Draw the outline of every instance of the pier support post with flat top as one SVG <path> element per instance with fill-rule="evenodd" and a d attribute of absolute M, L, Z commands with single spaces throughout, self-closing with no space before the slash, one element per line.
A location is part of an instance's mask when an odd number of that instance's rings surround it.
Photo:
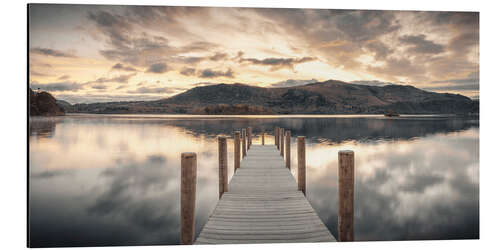
<path fill-rule="evenodd" d="M 193 244 L 194 240 L 195 230 L 194 220 L 195 216 L 196 186 L 197 162 L 196 153 L 182 153 L 181 156 L 181 233 L 180 238 L 181 244 Z"/>
<path fill-rule="evenodd" d="M 247 146 L 246 141 L 247 141 L 246 134 L 246 129 L 242 129 L 242 156 L 243 158 L 246 157 Z"/>
<path fill-rule="evenodd" d="M 354 152 L 350 150 L 342 150 L 338 152 L 338 215 L 338 235 L 339 241 L 354 241 L 354 232 L 353 228 L 354 220 Z"/>
<path fill-rule="evenodd" d="M 284 128 L 280 128 L 279 134 L 280 136 L 280 154 L 283 158 L 284 154 Z"/>
<path fill-rule="evenodd" d="M 234 173 L 240 166 L 240 133 L 239 131 L 235 131 L 234 134 Z"/>
<path fill-rule="evenodd" d="M 252 145 L 252 135 L 253 137 L 252 132 L 252 127 L 248 127 L 248 141 L 247 150 L 249 150 L 251 145 Z"/>
<path fill-rule="evenodd" d="M 218 137 L 218 146 L 219 174 L 219 199 L 222 197 L 223 193 L 228 191 L 228 176 L 227 167 L 228 163 L 227 150 L 227 141 L 226 137 Z"/>
<path fill-rule="evenodd" d="M 305 161 L 306 163 L 305 156 L 305 137 L 303 136 L 298 136 L 297 139 L 297 148 L 298 168 L 297 172 L 298 176 L 298 190 L 303 192 L 304 196 L 306 193 L 306 168 Z"/>
<path fill-rule="evenodd" d="M 285 159 L 286 166 L 289 170 L 290 168 L 290 164 L 291 156 L 290 147 L 291 131 L 287 130 L 285 134 L 285 138 L 286 142 L 285 143 L 285 148 L 286 150 Z"/>

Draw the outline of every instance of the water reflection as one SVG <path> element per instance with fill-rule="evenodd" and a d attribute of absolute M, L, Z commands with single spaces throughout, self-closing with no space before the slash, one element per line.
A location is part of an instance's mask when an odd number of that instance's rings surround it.
<path fill-rule="evenodd" d="M 415 117 L 389 120 L 378 117 L 280 118 L 249 118 L 233 117 L 217 118 L 159 117 L 79 115 L 54 118 L 33 118 L 30 125 L 30 229 L 32 246 L 77 246 L 179 244 L 179 199 L 180 153 L 188 151 L 198 152 L 198 168 L 196 216 L 196 233 L 200 231 L 218 200 L 216 135 L 230 135 L 235 128 L 252 126 L 256 135 L 262 128 L 271 132 L 275 126 L 290 128 L 293 136 L 302 135 L 307 136 L 307 197 L 329 229 L 336 237 L 337 217 L 337 150 L 351 148 L 356 153 L 355 220 L 355 240 L 453 239 L 479 237 L 479 133 L 477 120 L 436 117 Z M 296 174 L 295 142 L 292 138 L 292 173 Z M 228 159 L 231 177 L 233 160 L 230 152 Z M 265 142 L 273 143 L 273 135 L 268 135 Z M 233 153 L 232 143 L 228 141 L 228 151 Z"/>

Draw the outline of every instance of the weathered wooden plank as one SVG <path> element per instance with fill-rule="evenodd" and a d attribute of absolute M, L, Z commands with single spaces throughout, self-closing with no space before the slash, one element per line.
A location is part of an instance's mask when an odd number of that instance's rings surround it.
<path fill-rule="evenodd" d="M 210 239 L 202 237 L 198 237 L 196 244 L 255 244 L 272 243 L 276 243 L 277 241 L 278 240 L 270 239 L 263 239 L 243 240 L 236 240 L 232 239 L 228 240 L 218 239 Z M 323 236 L 305 239 L 290 239 L 285 242 L 289 243 L 293 243 L 312 242 L 330 242 L 332 241 L 332 237 L 327 235 Z"/>
<path fill-rule="evenodd" d="M 280 156 L 280 152 L 275 145 L 252 145 L 241 162 L 228 186 L 228 191 L 223 193 L 215 209 L 196 240 L 196 244 L 260 243 L 293 242 L 311 242 L 336 241 L 309 203 L 302 192 L 297 189 L 297 183 L 290 171 L 286 168 L 284 159 Z"/>

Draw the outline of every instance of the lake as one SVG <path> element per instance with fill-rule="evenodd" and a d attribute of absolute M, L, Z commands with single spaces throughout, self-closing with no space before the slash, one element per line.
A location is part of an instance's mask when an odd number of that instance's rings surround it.
<path fill-rule="evenodd" d="M 75 114 L 59 117 L 31 117 L 29 127 L 29 234 L 31 247 L 58 246 L 157 245 L 179 244 L 180 204 L 180 157 L 182 152 L 196 152 L 198 159 L 196 205 L 196 235 L 200 232 L 218 201 L 218 173 L 217 136 L 232 136 L 233 130 L 252 126 L 254 133 L 253 144 L 260 143 L 260 130 L 267 131 L 266 144 L 274 144 L 274 126 L 291 130 L 292 174 L 297 177 L 296 136 L 306 136 L 307 198 L 333 235 L 337 238 L 337 151 L 349 148 L 355 152 L 355 241 L 446 239 L 479 239 L 479 118 L 464 118 L 449 116 L 403 116 L 391 119 L 378 115 L 342 115 L 240 116 L 138 115 L 109 115 Z M 229 181 L 233 172 L 233 143 L 231 138 L 228 142 Z"/>

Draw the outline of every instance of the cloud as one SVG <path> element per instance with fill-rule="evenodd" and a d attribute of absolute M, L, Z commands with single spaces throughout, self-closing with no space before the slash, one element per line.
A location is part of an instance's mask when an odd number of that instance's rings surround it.
<path fill-rule="evenodd" d="M 463 78 L 455 78 L 451 79 L 441 80 L 432 81 L 431 83 L 436 84 L 446 84 L 448 85 L 443 85 L 432 87 L 427 87 L 424 89 L 428 90 L 433 91 L 458 91 L 479 90 L 479 71 L 477 71 L 470 73 L 467 77 Z"/>
<path fill-rule="evenodd" d="M 394 50 L 390 48 L 384 43 L 377 40 L 375 40 L 366 44 L 365 46 L 367 50 L 374 53 L 375 54 L 374 56 L 376 60 L 382 60 L 386 58 L 388 56 L 393 53 Z"/>
<path fill-rule="evenodd" d="M 358 80 L 356 81 L 352 81 L 349 83 L 362 85 L 377 86 L 382 86 L 395 84 L 391 82 L 386 82 L 375 80 Z"/>
<path fill-rule="evenodd" d="M 305 85 L 310 83 L 314 83 L 319 81 L 317 80 L 313 78 L 314 79 L 306 80 L 302 80 L 290 79 L 283 81 L 278 82 L 271 84 L 271 87 L 289 87 Z"/>
<path fill-rule="evenodd" d="M 426 39 L 426 35 L 421 34 L 419 35 L 406 35 L 399 38 L 399 41 L 404 44 L 410 45 L 413 47 L 410 47 L 409 51 L 426 54 L 428 53 L 432 54 L 436 54 L 444 52 L 444 46 L 439 44 L 437 44 L 432 41 Z"/>
<path fill-rule="evenodd" d="M 93 81 L 90 81 L 85 84 L 98 83 L 116 82 L 119 83 L 128 83 L 129 80 L 137 74 L 135 73 L 130 73 L 132 74 L 125 75 L 121 75 L 114 77 L 109 78 L 107 77 L 101 77 Z"/>
<path fill-rule="evenodd" d="M 422 76 L 425 72 L 425 65 L 422 65 L 414 63 L 409 59 L 405 58 L 400 59 L 391 57 L 391 58 L 386 59 L 385 64 L 380 66 L 367 66 L 366 68 L 368 71 L 382 75 L 391 76 L 391 78 L 400 77 L 405 77 L 414 76 L 412 77 Z"/>
<path fill-rule="evenodd" d="M 30 84 L 33 89 L 39 88 L 46 91 L 76 91 L 82 89 L 86 86 L 91 85 L 90 87 L 94 89 L 104 90 L 108 88 L 104 83 L 114 82 L 119 83 L 127 83 L 132 77 L 136 75 L 136 73 L 125 75 L 121 75 L 114 77 L 101 77 L 95 80 L 81 83 L 64 81 L 60 82 L 50 83 L 44 83 L 42 84 L 37 82 L 33 82 Z"/>
<path fill-rule="evenodd" d="M 136 37 L 130 37 L 130 35 L 123 35 L 127 37 L 119 44 L 115 44 L 110 41 L 111 49 L 100 50 L 99 53 L 108 60 L 116 60 L 138 66 L 145 66 L 150 64 L 152 60 L 154 61 L 165 60 L 170 55 L 174 55 L 178 53 L 175 48 L 171 48 L 168 44 L 168 42 L 165 38 L 158 36 L 152 36 L 146 33 L 142 33 Z"/>
<path fill-rule="evenodd" d="M 53 49 L 43 48 L 38 47 L 30 49 L 30 53 L 38 54 L 48 56 L 59 57 L 74 58 L 77 56 L 68 53 Z"/>
<path fill-rule="evenodd" d="M 147 72 L 156 73 L 164 73 L 168 71 L 168 68 L 166 63 L 156 63 L 151 65 L 150 65 L 147 71 Z"/>
<path fill-rule="evenodd" d="M 57 94 L 57 99 L 64 100 L 72 104 L 79 103 L 85 103 L 108 102 L 133 101 L 155 101 L 165 96 L 152 95 L 150 94 L 121 94 L 113 93 L 109 94 L 106 92 L 99 92 L 99 94 L 93 93 L 88 93 L 84 95 L 78 94 L 73 94 L 70 92 L 66 92 L 63 94 Z"/>
<path fill-rule="evenodd" d="M 458 53 L 465 54 L 471 47 L 475 46 L 479 46 L 479 30 L 474 30 L 476 31 L 466 32 L 468 33 L 463 33 L 454 37 L 450 42 L 449 47 L 454 51 Z"/>
<path fill-rule="evenodd" d="M 195 73 L 196 69 L 194 68 L 190 68 L 187 67 L 183 68 L 180 72 L 180 74 L 187 76 L 191 76 L 195 75 L 196 71 Z"/>
<path fill-rule="evenodd" d="M 107 86 L 102 84 L 97 84 L 99 85 L 95 85 L 91 86 L 91 88 L 99 90 L 104 90 L 108 88 Z"/>
<path fill-rule="evenodd" d="M 191 84 L 194 86 L 198 86 L 196 87 L 203 86 L 215 85 L 219 83 L 204 82 L 200 82 L 199 83 Z"/>
<path fill-rule="evenodd" d="M 30 84 L 32 89 L 36 89 L 40 88 L 41 90 L 50 91 L 73 91 L 81 89 L 85 85 L 80 83 L 72 82 L 62 82 L 48 83 L 40 84 L 36 82 L 33 82 Z"/>
<path fill-rule="evenodd" d="M 177 62 L 185 64 L 196 64 L 204 60 L 206 59 L 203 57 L 198 57 L 192 56 L 188 57 L 184 56 L 176 56 L 169 59 L 172 61 Z"/>
<path fill-rule="evenodd" d="M 284 68 L 288 68 L 292 70 L 293 70 L 295 65 L 312 61 L 316 60 L 316 58 L 314 57 L 304 57 L 300 58 L 267 58 L 260 60 L 262 59 L 250 58 L 240 58 L 240 63 L 243 62 L 247 62 L 256 65 L 270 66 L 272 71 L 278 70 Z"/>
<path fill-rule="evenodd" d="M 284 35 L 293 36 L 302 46 L 302 50 L 319 55 L 326 59 L 329 64 L 335 67 L 342 67 L 349 70 L 360 70 L 364 65 L 355 59 L 363 54 L 363 49 L 368 43 L 372 49 L 377 49 L 380 51 L 381 43 L 373 44 L 374 41 L 378 41 L 379 37 L 391 34 L 399 31 L 401 27 L 393 11 L 364 11 L 342 10 L 320 10 L 298 9 L 258 9 L 257 13 L 277 23 L 284 31 Z M 382 59 L 382 53 L 377 56 Z M 391 52 L 390 48 L 387 52 Z"/>
<path fill-rule="evenodd" d="M 114 46 L 118 48 L 124 49 L 131 45 L 131 40 L 128 34 L 127 30 L 131 30 L 131 26 L 122 16 L 105 11 L 98 11 L 94 12 L 88 12 L 88 19 L 95 22 L 99 30 L 105 34 L 109 38 L 108 42 Z"/>
<path fill-rule="evenodd" d="M 321 18 L 324 22 L 332 21 L 338 30 L 342 32 L 342 35 L 347 37 L 350 41 L 368 41 L 379 37 L 385 34 L 391 33 L 400 29 L 401 27 L 399 23 L 395 21 L 395 17 L 394 12 L 388 11 L 367 11 L 364 10 L 360 11 L 336 11 L 337 15 L 322 15 Z"/>
<path fill-rule="evenodd" d="M 91 32 L 96 35 L 86 37 L 96 39 L 90 43 L 100 55 L 109 61 L 109 66 L 120 65 L 110 70 L 128 72 L 158 72 L 149 68 L 154 64 L 163 63 L 167 66 L 164 72 L 176 70 L 176 74 L 195 77 L 202 74 L 201 80 L 212 78 L 222 74 L 203 74 L 203 69 L 224 70 L 229 67 L 239 74 L 234 79 L 245 81 L 259 74 L 265 74 L 268 78 L 283 79 L 279 72 L 284 73 L 288 69 L 293 73 L 298 64 L 316 60 L 331 68 L 321 72 L 323 78 L 338 70 L 347 77 L 361 75 L 382 81 L 399 82 L 410 82 L 416 86 L 444 79 L 457 79 L 479 69 L 479 14 L 475 12 L 448 12 L 308 9 L 168 7 L 154 6 L 90 6 L 78 10 L 84 15 L 77 15 L 85 29 L 76 32 Z M 45 49 L 37 53 L 57 55 L 70 55 L 73 50 L 63 51 Z M 306 79 L 311 76 L 297 74 L 296 79 Z M 242 45 L 232 38 L 243 39 L 248 42 Z M 51 62 L 48 58 L 36 56 L 32 58 Z M 36 73 L 47 74 L 40 68 L 34 68 Z M 53 72 L 58 72 L 61 64 L 57 63 Z M 221 19 L 229 25 L 219 26 Z M 74 75 L 70 72 L 57 73 L 56 77 L 66 73 Z M 37 52 L 32 48 L 30 55 Z M 80 47 L 75 47 L 75 51 L 80 51 Z M 273 41 L 268 47 L 267 41 Z M 61 22 L 67 19 L 60 18 Z"/>
<path fill-rule="evenodd" d="M 198 73 L 198 77 L 203 78 L 215 78 L 219 77 L 234 78 L 234 73 L 231 68 L 229 68 L 224 72 L 225 71 L 220 71 L 209 69 L 205 69 L 199 72 Z"/>
<path fill-rule="evenodd" d="M 137 71 L 136 69 L 130 66 L 126 66 L 120 63 L 116 63 L 118 64 L 113 65 L 111 69 L 113 70 L 130 71 Z"/>
<path fill-rule="evenodd" d="M 225 53 L 219 53 L 219 52 L 209 57 L 210 60 L 215 61 L 219 61 L 227 58 L 229 56 Z"/>
<path fill-rule="evenodd" d="M 171 12 L 177 15 L 189 15 L 190 13 L 183 11 L 177 11 L 181 7 L 171 8 L 141 6 L 126 6 L 124 14 L 119 14 L 109 11 L 104 10 L 89 12 L 87 18 L 96 25 L 97 31 L 105 37 L 108 48 L 100 50 L 99 53 L 108 60 L 115 60 L 137 66 L 144 67 L 148 67 L 159 62 L 164 62 L 170 64 L 190 64 L 197 63 L 208 58 L 195 56 L 185 56 L 181 54 L 196 52 L 206 52 L 218 47 L 216 44 L 205 41 L 193 41 L 181 46 L 170 46 L 168 39 L 161 35 L 154 34 L 143 31 L 138 33 L 136 27 L 141 24 L 152 28 L 161 23 L 160 31 L 165 31 L 165 27 L 172 27 L 180 33 L 184 33 L 177 22 L 175 17 L 169 16 Z M 202 8 L 190 8 L 189 11 L 194 12 Z M 160 73 L 154 70 L 148 72 Z M 171 19 L 171 24 L 166 21 Z"/>
<path fill-rule="evenodd" d="M 70 76 L 68 75 L 63 75 L 59 77 L 58 80 L 66 80 L 70 78 Z"/>
<path fill-rule="evenodd" d="M 141 87 L 134 90 L 127 91 L 127 93 L 136 94 L 153 94 L 151 93 L 158 94 L 169 94 L 177 92 L 175 88 L 163 87 Z"/>
<path fill-rule="evenodd" d="M 468 52 L 479 45 L 479 14 L 475 12 L 438 12 L 396 11 L 362 10 L 322 10 L 300 9 L 255 9 L 254 12 L 267 20 L 280 27 L 281 34 L 293 38 L 296 43 L 289 45 L 300 53 L 306 52 L 319 58 L 335 68 L 340 68 L 345 71 L 364 72 L 378 78 L 390 81 L 410 81 L 416 83 L 421 83 L 431 81 L 443 76 L 451 77 L 478 70 L 478 53 L 472 56 Z M 375 62 L 358 60 L 367 54 L 372 55 Z M 442 38 L 439 43 L 431 40 L 436 35 Z M 418 31 L 418 34 L 412 34 L 408 31 Z M 399 70 L 392 70 L 391 66 L 396 66 Z M 407 45 L 406 52 L 401 44 Z M 403 64 L 397 66 L 398 61 Z"/>
<path fill-rule="evenodd" d="M 42 73 L 34 70 L 30 70 L 29 72 L 31 76 L 43 76 L 41 77 L 46 76 L 51 76 L 48 74 Z"/>

